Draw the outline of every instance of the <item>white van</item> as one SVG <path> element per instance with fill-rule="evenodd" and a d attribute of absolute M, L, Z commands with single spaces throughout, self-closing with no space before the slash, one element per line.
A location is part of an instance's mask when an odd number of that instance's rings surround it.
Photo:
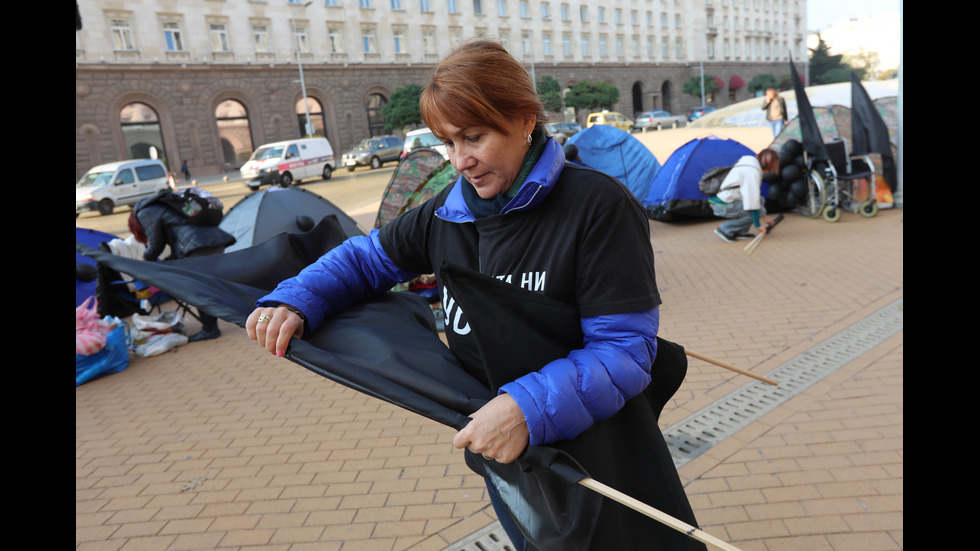
<path fill-rule="evenodd" d="M 434 149 L 440 153 L 444 159 L 448 159 L 448 155 L 445 144 L 435 137 L 429 128 L 422 128 L 407 132 L 404 142 L 404 146 L 401 157 L 405 157 L 410 150 L 420 147 L 426 147 Z"/>
<path fill-rule="evenodd" d="M 169 188 L 169 176 L 164 165 L 160 160 L 144 159 L 136 159 L 103 164 L 90 169 L 76 184 L 76 217 L 83 212 L 96 210 L 103 215 L 111 214 L 117 205 L 132 205 L 140 200 L 154 195 L 160 191 Z"/>
<path fill-rule="evenodd" d="M 241 168 L 241 175 L 245 183 L 252 189 L 257 189 L 264 184 L 278 184 L 286 188 L 293 183 L 306 179 L 319 177 L 325 180 L 330 179 L 335 166 L 334 153 L 328 140 L 324 138 L 309 138 L 270 143 L 260 146 Z"/>

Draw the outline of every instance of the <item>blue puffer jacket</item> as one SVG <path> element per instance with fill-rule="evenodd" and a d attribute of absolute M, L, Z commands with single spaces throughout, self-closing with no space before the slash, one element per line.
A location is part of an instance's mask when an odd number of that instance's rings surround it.
<path fill-rule="evenodd" d="M 656 354 L 656 337 L 659 325 L 659 308 L 646 311 L 582 318 L 581 325 L 584 336 L 584 347 L 500 388 L 500 393 L 508 393 L 516 400 L 526 419 L 530 432 L 530 445 L 541 445 L 577 436 L 597 421 L 607 418 L 619 411 L 627 400 L 640 393 L 650 383 L 650 369 Z M 280 284 L 275 291 L 258 301 L 259 306 L 288 304 L 302 311 L 312 333 L 330 313 L 340 311 L 365 298 L 384 292 L 396 283 L 409 280 L 419 275 L 404 271 L 394 264 L 383 250 L 377 229 L 368 235 L 351 238 L 291 279 Z M 548 149 L 534 169 L 565 162 L 558 147 Z M 451 195 L 447 200 L 458 212 L 460 220 L 471 219 L 464 203 Z M 542 201 L 551 187 L 538 185 L 534 204 Z M 560 170 L 545 170 L 556 179 Z M 514 202 L 526 209 L 528 203 Z"/>

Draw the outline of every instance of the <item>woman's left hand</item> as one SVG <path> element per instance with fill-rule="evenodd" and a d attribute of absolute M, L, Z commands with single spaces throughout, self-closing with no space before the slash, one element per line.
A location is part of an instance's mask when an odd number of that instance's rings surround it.
<path fill-rule="evenodd" d="M 468 448 L 474 453 L 482 454 L 486 459 L 496 460 L 501 463 L 509 463 L 518 458 L 527 446 L 529 441 L 529 432 L 525 418 L 515 400 L 508 394 L 500 394 L 471 415 L 471 421 L 454 436 L 453 444 L 457 449 Z"/>

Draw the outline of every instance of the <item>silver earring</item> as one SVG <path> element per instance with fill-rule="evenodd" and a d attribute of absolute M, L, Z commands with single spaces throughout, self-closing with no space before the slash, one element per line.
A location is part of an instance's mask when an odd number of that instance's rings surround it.
<path fill-rule="evenodd" d="M 527 137 L 527 144 L 529 148 L 532 144 L 532 138 L 531 134 L 528 134 Z"/>

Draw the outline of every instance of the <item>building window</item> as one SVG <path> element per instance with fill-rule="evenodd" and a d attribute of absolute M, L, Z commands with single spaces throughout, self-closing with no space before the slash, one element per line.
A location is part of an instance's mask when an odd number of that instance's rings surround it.
<path fill-rule="evenodd" d="M 447 0 L 447 5 L 448 13 L 453 14 L 459 13 L 458 10 L 456 0 Z"/>
<path fill-rule="evenodd" d="M 295 48 L 298 53 L 309 53 L 310 50 L 307 31 L 305 27 L 294 27 L 293 32 L 295 43 Z"/>
<path fill-rule="evenodd" d="M 616 25 L 619 25 L 623 24 L 622 12 L 621 8 L 616 8 L 614 11 L 614 21 Z"/>
<path fill-rule="evenodd" d="M 310 117 L 312 136 L 327 137 L 325 123 L 322 106 L 319 101 L 314 98 L 309 97 L 305 98 L 301 98 L 297 101 L 295 109 L 297 115 L 300 135 L 307 136 L 306 125 L 306 112 L 308 106 Z"/>
<path fill-rule="evenodd" d="M 179 23 L 175 22 L 163 22 L 163 32 L 167 51 L 176 52 L 182 51 L 184 50 L 181 31 Z"/>
<path fill-rule="evenodd" d="M 580 7 L 580 18 L 581 22 L 588 22 L 588 10 L 587 6 L 583 5 L 581 6 Z"/>
<path fill-rule="evenodd" d="M 140 159 L 157 158 L 167 164 L 166 153 L 163 146 L 163 139 L 158 115 L 152 107 L 143 103 L 136 102 L 125 105 L 120 112 L 120 121 L 122 134 L 126 150 L 129 158 Z"/>
<path fill-rule="evenodd" d="M 210 24 L 210 31 L 212 46 L 212 50 L 216 52 L 230 52 L 230 45 L 227 30 L 225 24 Z"/>
<path fill-rule="evenodd" d="M 431 12 L 430 1 L 428 0 L 420 0 L 420 12 L 426 13 L 427 12 Z"/>
<path fill-rule="evenodd" d="M 529 8 L 527 0 L 520 0 L 519 7 L 520 17 L 525 19 L 529 18 Z"/>
<path fill-rule="evenodd" d="M 264 53 L 270 51 L 270 39 L 267 26 L 263 25 L 253 26 L 253 40 L 256 52 Z"/>
<path fill-rule="evenodd" d="M 547 33 L 542 36 L 542 50 L 544 56 L 551 56 L 552 52 L 551 35 Z"/>
<path fill-rule="evenodd" d="M 402 2 L 401 0 L 390 0 L 391 9 L 394 10 L 401 10 L 403 9 Z M 364 7 L 366 6 L 361 6 Z"/>
<path fill-rule="evenodd" d="M 532 55 L 531 37 L 528 32 L 522 32 L 521 41 L 522 55 L 527 56 Z"/>
<path fill-rule="evenodd" d="M 600 5 L 597 9 L 597 18 L 598 22 L 602 24 L 606 22 L 605 11 L 605 7 L 601 6 Z"/>
<path fill-rule="evenodd" d="M 362 28 L 362 40 L 363 50 L 365 54 L 374 54 L 378 53 L 377 51 L 375 31 L 373 28 Z"/>
<path fill-rule="evenodd" d="M 571 58 L 572 55 L 571 38 L 569 35 L 562 35 L 562 43 L 563 55 L 567 58 Z"/>
<path fill-rule="evenodd" d="M 473 0 L 473 4 L 474 14 L 478 15 L 482 15 L 483 14 L 482 7 L 482 0 Z"/>
<path fill-rule="evenodd" d="M 324 5 L 328 7 L 335 7 L 339 6 L 339 1 L 337 0 L 324 0 Z"/>
<path fill-rule="evenodd" d="M 378 94 L 372 94 L 368 99 L 365 106 L 367 112 L 369 127 L 369 135 L 372 137 L 385 134 L 385 120 L 383 114 L 383 109 L 387 102 L 386 98 Z"/>
<path fill-rule="evenodd" d="M 423 52 L 426 54 L 436 54 L 436 44 L 435 31 L 431 29 L 425 29 L 422 34 L 423 46 Z"/>
<path fill-rule="evenodd" d="M 580 41 L 581 45 L 581 52 L 583 57 L 590 57 L 590 45 L 588 36 L 582 36 Z"/>
<path fill-rule="evenodd" d="M 547 2 L 541 2 L 541 18 L 544 20 L 550 20 L 550 4 Z"/>
<path fill-rule="evenodd" d="M 135 50 L 135 45 L 129 20 L 113 19 L 110 23 L 110 27 L 113 41 L 114 50 Z"/>
<path fill-rule="evenodd" d="M 570 19 L 569 6 L 566 4 L 562 4 L 560 9 L 562 22 L 563 21 L 569 21 Z"/>
<path fill-rule="evenodd" d="M 372 7 L 371 2 L 371 0 L 359 0 L 359 6 L 360 8 L 369 9 Z"/>
<path fill-rule="evenodd" d="M 406 53 L 406 48 L 405 29 L 395 29 L 393 32 L 394 50 L 396 54 Z"/>
<path fill-rule="evenodd" d="M 640 25 L 639 24 L 639 20 L 638 11 L 636 10 L 631 10 L 630 17 L 631 21 L 631 25 L 636 26 Z"/>
<path fill-rule="evenodd" d="M 623 37 L 617 35 L 615 42 L 616 56 L 620 58 L 624 57 L 625 54 Z"/>
<path fill-rule="evenodd" d="M 497 15 L 500 17 L 507 17 L 506 8 L 506 0 L 497 0 Z"/>
<path fill-rule="evenodd" d="M 328 41 L 331 53 L 339 54 L 344 52 L 343 26 L 339 25 L 333 25 L 328 27 Z"/>
<path fill-rule="evenodd" d="M 221 144 L 225 167 L 238 169 L 250 157 L 253 151 L 253 144 L 247 110 L 239 101 L 229 99 L 220 103 L 215 110 L 215 116 L 219 139 Z"/>
<path fill-rule="evenodd" d="M 454 27 L 450 29 L 450 48 L 454 49 L 459 46 L 462 42 L 462 29 L 459 27 Z"/>

